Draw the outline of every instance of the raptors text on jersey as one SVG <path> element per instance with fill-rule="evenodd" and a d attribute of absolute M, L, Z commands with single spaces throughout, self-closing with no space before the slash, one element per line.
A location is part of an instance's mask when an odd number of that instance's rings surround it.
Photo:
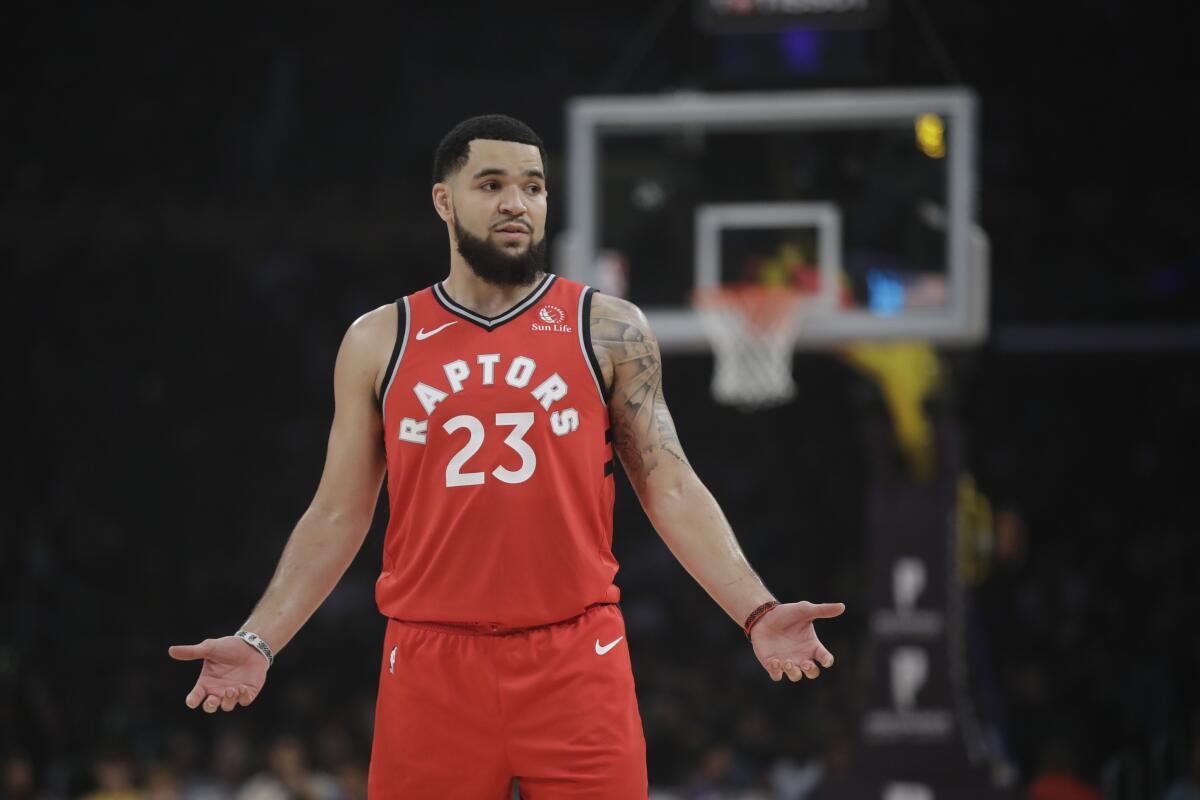
<path fill-rule="evenodd" d="M 620 594 L 613 581 L 618 565 L 612 554 L 613 460 L 606 398 L 589 336 L 590 288 L 548 273 L 525 298 L 503 314 L 488 319 L 455 303 L 440 283 L 400 300 L 397 341 L 382 394 L 390 514 L 376 596 L 381 613 L 400 620 L 533 626 L 570 618 L 596 602 L 616 602 Z"/>

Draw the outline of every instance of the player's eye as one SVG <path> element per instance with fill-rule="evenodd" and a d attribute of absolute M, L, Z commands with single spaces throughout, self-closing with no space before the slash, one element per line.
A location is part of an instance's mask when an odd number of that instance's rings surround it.
<path fill-rule="evenodd" d="M 540 185 L 536 184 L 532 184 L 527 188 L 531 193 L 536 194 L 540 193 L 542 189 L 541 189 Z"/>

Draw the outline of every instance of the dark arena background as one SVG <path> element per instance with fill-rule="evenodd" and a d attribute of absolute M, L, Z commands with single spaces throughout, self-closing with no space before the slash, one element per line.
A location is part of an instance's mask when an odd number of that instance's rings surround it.
<path fill-rule="evenodd" d="M 1200 541 L 1193 492 L 1200 400 L 1200 245 L 1195 26 L 1186 9 L 1122 0 L 1085 4 L 927 0 L 789 3 L 653 1 L 644 3 L 396 4 L 386 13 L 346 6 L 20 3 L 6 14 L 0 242 L 12 367 L 6 380 L 10 474 L 0 554 L 0 798 L 365 798 L 383 619 L 374 607 L 385 507 L 345 578 L 278 659 L 254 705 L 210 716 L 184 707 L 198 667 L 169 660 L 166 647 L 233 633 L 265 589 L 289 533 L 317 487 L 332 410 L 331 368 L 343 331 L 360 314 L 446 277 L 447 237 L 429 202 L 431 154 L 446 130 L 471 114 L 508 113 L 529 123 L 547 142 L 552 270 L 559 268 L 582 188 L 604 209 L 595 245 L 649 305 L 686 307 L 692 267 L 692 208 L 706 201 L 833 198 L 844 219 L 844 278 L 881 320 L 909 319 L 879 286 L 904 287 L 904 258 L 867 269 L 873 238 L 936 254 L 959 221 L 986 235 L 990 256 L 972 280 L 983 302 L 970 337 L 840 340 L 795 350 L 793 398 L 754 412 L 713 400 L 711 347 L 664 346 L 665 391 L 689 459 L 724 508 L 752 564 L 780 600 L 845 601 L 848 613 L 818 626 L 838 662 L 816 682 L 771 682 L 738 629 L 670 555 L 619 470 L 614 545 L 655 800 L 953 800 L 976 798 L 1183 800 L 1200 797 Z M 969 99 L 972 139 L 936 114 L 875 139 L 828 133 L 768 147 L 692 132 L 639 134 L 606 152 L 598 186 L 572 186 L 571 108 L 578 98 L 847 97 L 867 91 L 909 98 L 911 90 Z M 964 200 L 924 192 L 964 165 L 974 188 Z"/>

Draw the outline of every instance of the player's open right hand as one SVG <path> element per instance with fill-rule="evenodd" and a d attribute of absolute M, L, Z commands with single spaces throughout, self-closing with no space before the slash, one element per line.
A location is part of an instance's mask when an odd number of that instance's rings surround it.
<path fill-rule="evenodd" d="M 200 659 L 204 661 L 198 681 L 185 699 L 186 706 L 193 709 L 203 704 L 204 712 L 215 713 L 219 707 L 228 713 L 238 705 L 248 706 L 260 692 L 265 681 L 268 664 L 261 652 L 241 639 L 232 635 L 216 639 L 207 639 L 196 645 L 171 646 L 168 651 L 172 658 L 184 661 Z"/>

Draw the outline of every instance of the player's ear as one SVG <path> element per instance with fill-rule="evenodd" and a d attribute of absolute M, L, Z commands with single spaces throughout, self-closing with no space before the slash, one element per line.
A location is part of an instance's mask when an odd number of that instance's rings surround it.
<path fill-rule="evenodd" d="M 448 223 L 452 220 L 453 216 L 452 206 L 449 187 L 446 183 L 438 182 L 433 185 L 432 190 L 432 199 L 435 210 L 442 219 Z"/>

